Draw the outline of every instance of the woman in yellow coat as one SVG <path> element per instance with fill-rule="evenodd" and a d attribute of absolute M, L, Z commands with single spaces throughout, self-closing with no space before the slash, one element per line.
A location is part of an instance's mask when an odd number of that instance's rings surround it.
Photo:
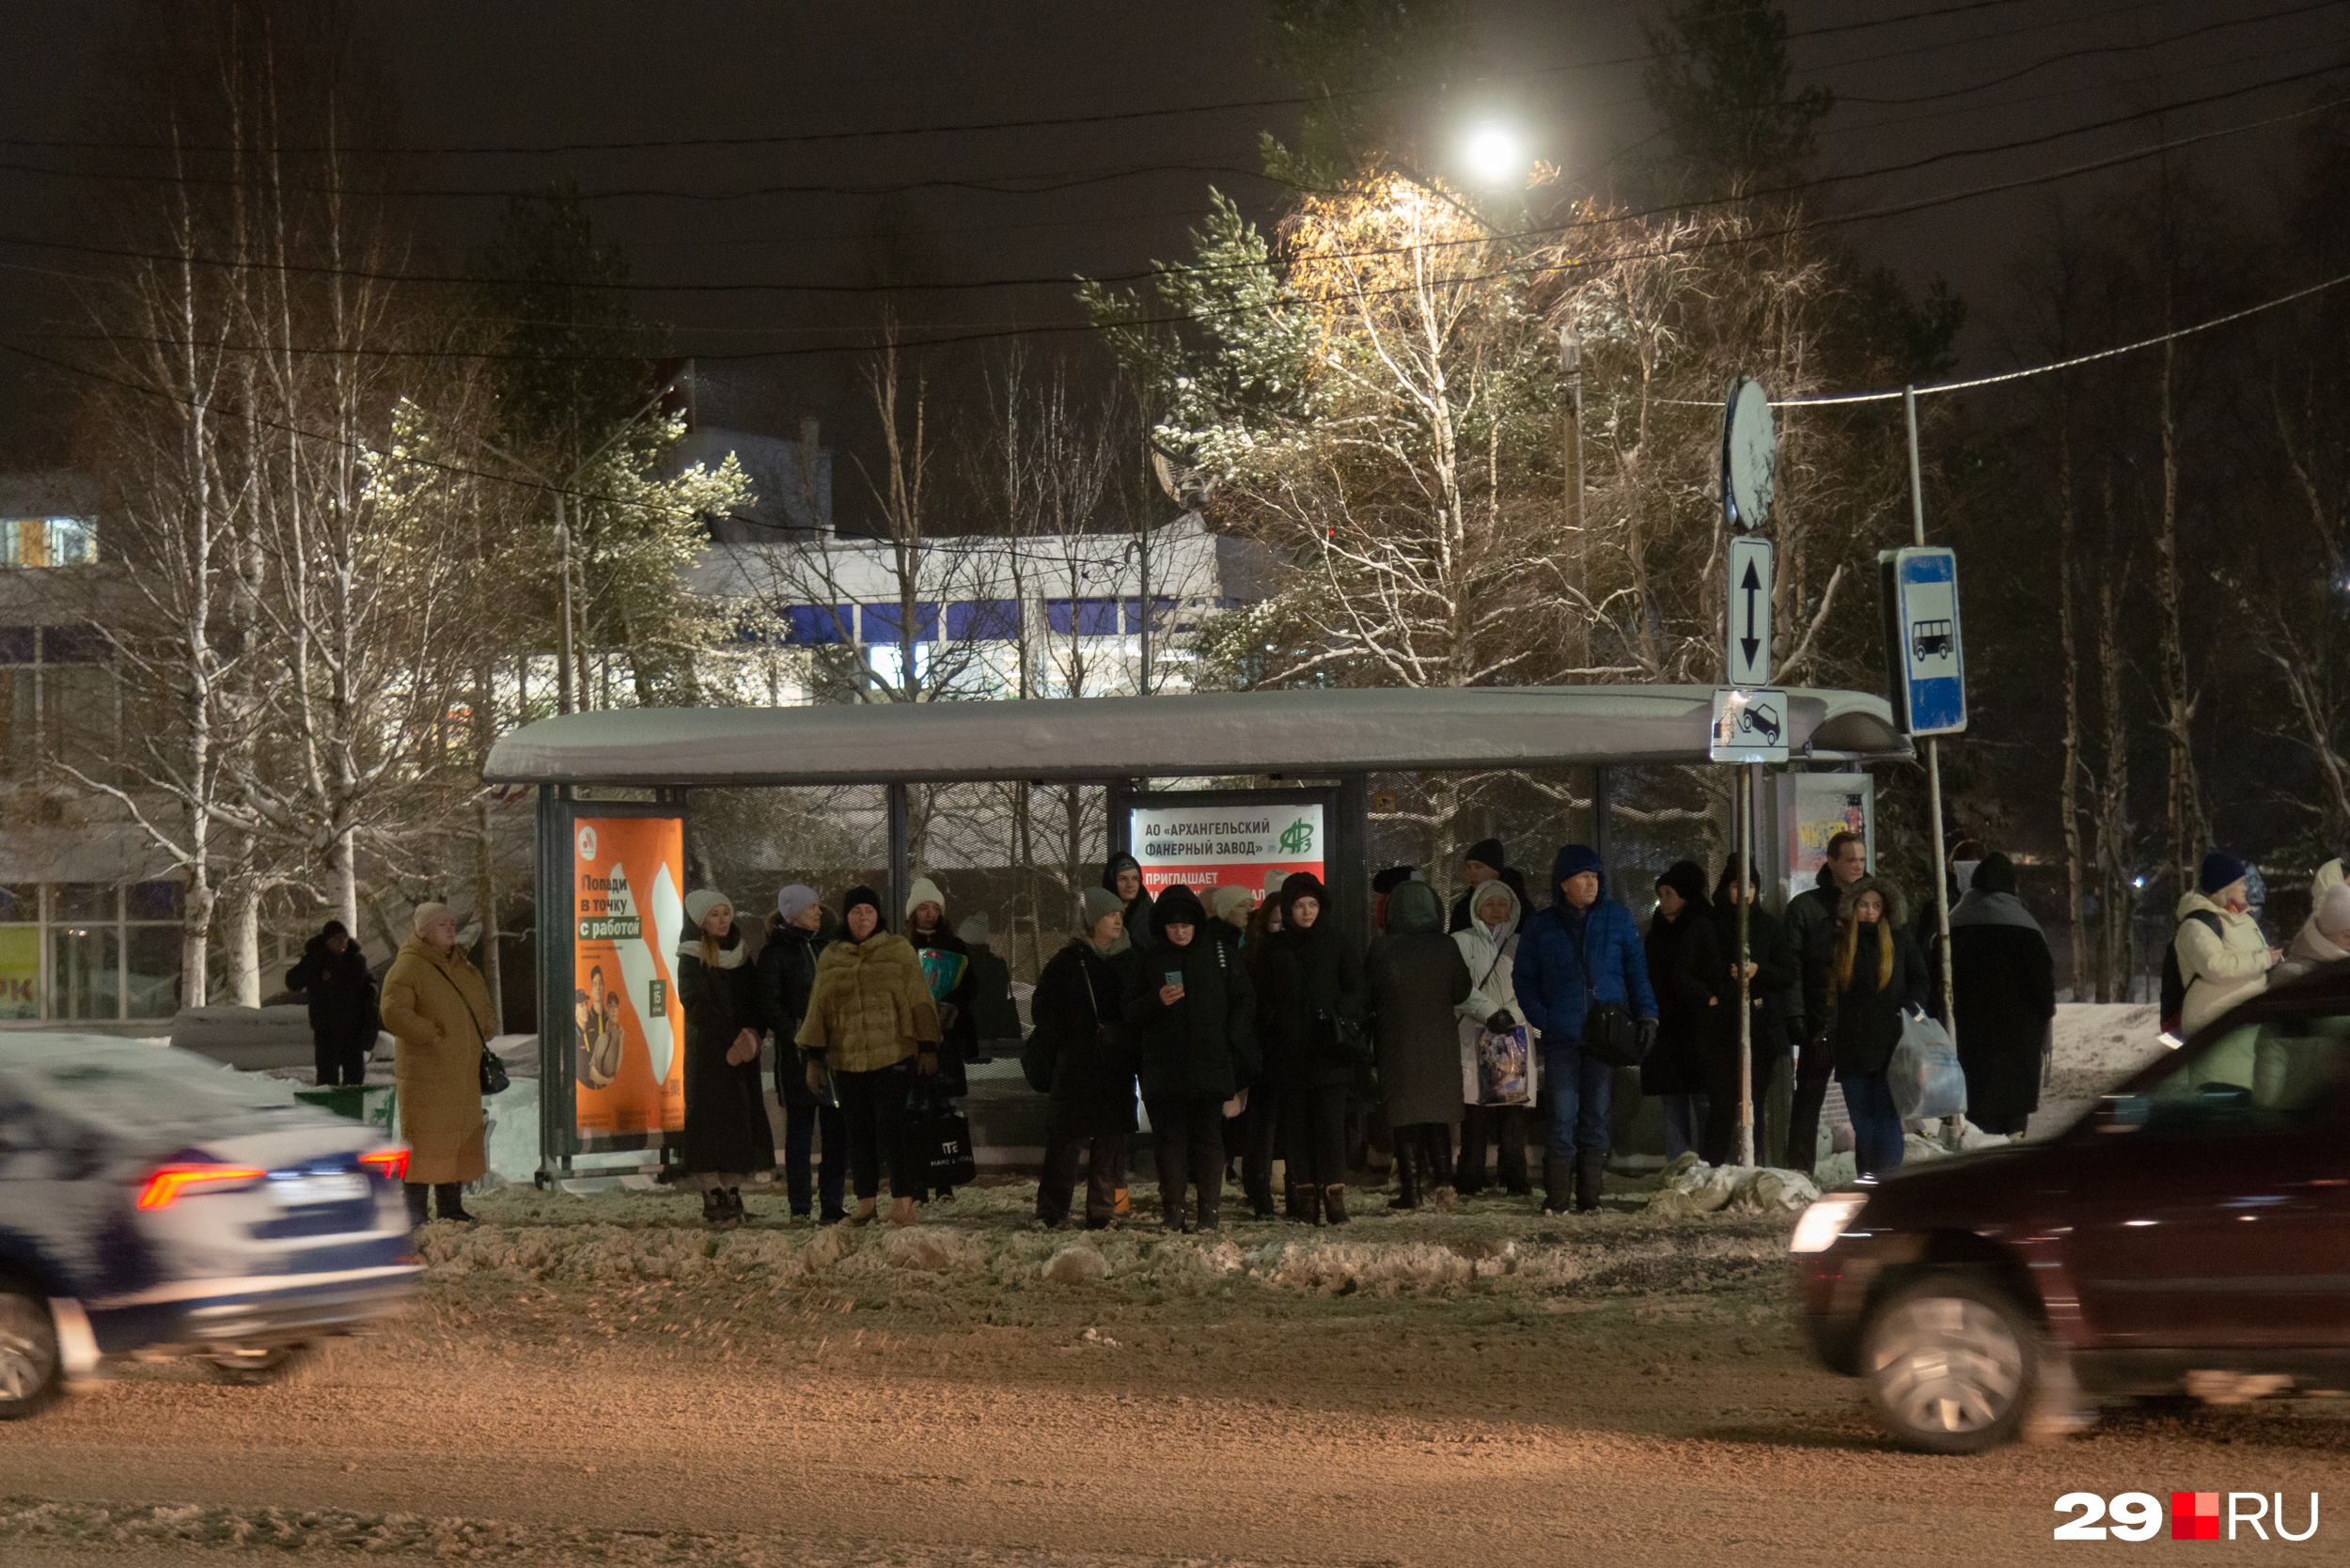
<path fill-rule="evenodd" d="M 424 903 L 415 911 L 415 935 L 404 943 L 384 979 L 381 1011 L 384 1027 L 397 1037 L 397 1103 L 402 1135 L 411 1151 L 406 1196 L 412 1221 L 424 1223 L 428 1187 L 433 1191 L 440 1219 L 468 1222 L 474 1217 L 462 1207 L 462 1185 L 483 1175 L 487 1168 L 479 1073 L 492 1009 L 484 979 L 457 947 L 457 921 L 445 903 Z"/>

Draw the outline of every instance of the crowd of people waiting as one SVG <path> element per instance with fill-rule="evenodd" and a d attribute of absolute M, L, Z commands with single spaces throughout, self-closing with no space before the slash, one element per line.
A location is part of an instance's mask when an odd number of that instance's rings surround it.
<path fill-rule="evenodd" d="M 1315 875 L 1275 875 L 1266 887 L 1146 890 L 1133 856 L 1115 855 L 1035 986 L 1022 1069 L 1049 1104 L 1036 1218 L 1050 1227 L 1070 1221 L 1084 1165 L 1083 1224 L 1099 1229 L 1127 1212 L 1129 1152 L 1140 1104 L 1152 1134 L 1163 1226 L 1214 1231 L 1232 1165 L 1254 1218 L 1277 1217 L 1276 1162 L 1292 1220 L 1347 1224 L 1349 1155 L 1366 1139 L 1392 1153 L 1391 1211 L 1445 1206 L 1491 1185 L 1529 1196 L 1528 1137 L 1540 1121 L 1543 1212 L 1599 1207 L 1620 1063 L 1585 1045 L 1609 1014 L 1634 1033 L 1639 1090 L 1661 1101 L 1668 1157 L 1739 1158 L 1739 998 L 1747 997 L 1755 1159 L 1810 1170 L 1830 1081 L 1840 1084 L 1860 1175 L 1899 1168 L 1905 1137 L 1887 1073 L 1908 1021 L 1943 1011 L 1936 908 L 1907 923 L 1897 889 L 1870 872 L 1864 839 L 1845 832 L 1830 839 L 1816 883 L 1776 916 L 1760 905 L 1761 877 L 1679 861 L 1658 877 L 1647 932 L 1607 890 L 1600 855 L 1576 843 L 1557 852 L 1542 909 L 1496 839 L 1471 846 L 1451 908 L 1409 867 L 1375 877 L 1377 933 L 1364 950 L 1347 939 Z M 742 1221 L 744 1184 L 776 1163 L 760 1060 L 772 1037 L 790 1211 L 827 1222 L 910 1224 L 936 1187 L 910 1130 L 965 1093 L 964 1062 L 979 1058 L 972 964 L 937 988 L 923 956 L 972 955 L 933 881 L 916 879 L 895 934 L 872 888 L 850 887 L 834 912 L 806 885 L 785 886 L 763 923 L 746 923 L 717 891 L 689 894 L 675 978 L 686 1022 L 681 1175 L 713 1226 Z M 1965 839 L 1948 865 L 1951 1017 L 1973 1126 L 1991 1136 L 2020 1136 L 2037 1107 L 2056 996 L 2049 944 L 2019 898 L 2014 864 Z M 381 1021 L 395 1035 L 412 1216 L 464 1220 L 462 1187 L 486 1170 L 477 1073 L 491 1008 L 446 906 L 427 903 L 382 982 Z M 2180 903 L 2173 952 L 2186 1033 L 2278 979 L 2350 956 L 2350 888 L 2338 859 L 2318 871 L 2310 918 L 2287 949 L 2261 935 L 2244 861 L 2214 850 Z M 378 1012 L 358 949 L 331 922 L 289 980 L 307 982 L 323 1083 L 364 1067 L 355 1041 Z M 1490 1092 L 1494 1042 L 1522 1042 L 1524 1069 L 1503 1095 Z M 1349 1115 L 1375 1105 L 1368 1134 Z"/>

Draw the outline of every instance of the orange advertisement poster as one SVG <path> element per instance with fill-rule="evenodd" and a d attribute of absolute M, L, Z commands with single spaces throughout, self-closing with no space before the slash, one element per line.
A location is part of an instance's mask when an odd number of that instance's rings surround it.
<path fill-rule="evenodd" d="M 582 1135 L 635 1135 L 682 1130 L 683 1119 L 682 1011 L 675 994 L 673 958 L 682 926 L 682 822 L 675 817 L 578 818 L 572 822 L 575 980 L 572 1051 L 576 1128 Z"/>

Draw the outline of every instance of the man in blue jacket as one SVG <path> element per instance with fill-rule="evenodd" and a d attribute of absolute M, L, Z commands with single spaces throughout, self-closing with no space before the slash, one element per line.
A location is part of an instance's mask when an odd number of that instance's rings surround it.
<path fill-rule="evenodd" d="M 1584 1023 L 1593 1006 L 1617 1002 L 1635 1016 L 1643 1054 L 1655 1036 L 1657 1007 L 1646 966 L 1644 947 L 1630 910 L 1603 895 L 1604 871 L 1597 853 L 1587 845 L 1568 844 L 1558 852 L 1550 877 L 1558 899 L 1525 925 L 1513 968 L 1515 990 L 1526 1022 L 1540 1032 L 1550 1120 L 1544 1160 L 1544 1213 L 1562 1213 L 1568 1206 L 1568 1174 L 1572 1161 L 1574 1209 L 1587 1212 L 1598 1207 L 1607 1145 L 1611 1066 L 1582 1052 Z"/>

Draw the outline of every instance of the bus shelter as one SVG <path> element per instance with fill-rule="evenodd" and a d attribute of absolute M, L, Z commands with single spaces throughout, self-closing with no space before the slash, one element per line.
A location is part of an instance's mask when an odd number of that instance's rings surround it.
<path fill-rule="evenodd" d="M 1588 768 L 1589 838 L 1614 869 L 1614 782 L 1624 769 L 1709 768 L 1714 691 L 1702 686 L 1617 686 L 1302 690 L 1039 700 L 604 711 L 543 719 L 501 738 L 483 771 L 487 784 L 535 787 L 540 1179 L 561 1179 L 578 1155 L 659 1148 L 682 1118 L 682 1017 L 668 976 L 688 888 L 684 826 L 697 801 L 760 790 L 877 789 L 885 820 L 887 909 L 901 909 L 913 874 L 913 793 L 930 787 L 1010 783 L 1097 787 L 1105 792 L 1105 851 L 1136 853 L 1155 883 L 1199 880 L 1183 855 L 1319 866 L 1351 940 L 1367 938 L 1375 778 Z M 1846 690 L 1788 689 L 1789 769 L 1835 774 L 1912 755 L 1883 698 Z M 1784 843 L 1767 834 L 1758 842 L 1758 868 L 1784 886 Z"/>

